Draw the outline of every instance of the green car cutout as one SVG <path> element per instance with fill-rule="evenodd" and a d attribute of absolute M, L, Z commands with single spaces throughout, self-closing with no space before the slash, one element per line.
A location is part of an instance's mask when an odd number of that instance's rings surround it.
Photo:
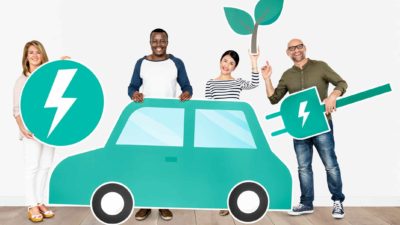
<path fill-rule="evenodd" d="M 130 103 L 123 111 L 106 145 L 102 148 L 69 157 L 60 162 L 53 171 L 50 181 L 49 194 L 49 202 L 52 204 L 90 206 L 95 217 L 101 222 L 107 224 L 119 224 L 129 219 L 135 207 L 152 208 L 203 209 L 228 209 L 236 220 L 247 223 L 252 223 L 262 219 L 268 210 L 287 210 L 291 209 L 292 189 L 292 180 L 289 170 L 271 150 L 269 146 L 252 107 L 245 102 L 198 100 L 192 100 L 184 102 L 174 99 L 154 99 L 146 98 L 143 103 Z"/>

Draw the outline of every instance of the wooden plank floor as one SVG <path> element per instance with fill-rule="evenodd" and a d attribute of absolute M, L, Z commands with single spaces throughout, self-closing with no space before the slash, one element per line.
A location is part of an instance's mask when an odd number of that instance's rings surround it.
<path fill-rule="evenodd" d="M 346 215 L 344 219 L 340 220 L 333 219 L 331 216 L 331 207 L 316 207 L 313 214 L 301 216 L 290 216 L 285 212 L 268 212 L 266 216 L 254 225 L 400 225 L 400 207 L 346 207 L 345 210 Z M 218 211 L 204 210 L 172 210 L 174 214 L 174 218 L 170 221 L 165 221 L 158 217 L 158 210 L 153 210 L 151 215 L 144 221 L 136 221 L 133 216 L 124 224 L 129 225 L 244 225 L 236 221 L 230 216 L 222 217 L 218 215 Z M 54 218 L 45 220 L 45 222 L 39 224 L 54 225 L 102 225 L 93 216 L 88 207 L 52 207 L 57 214 Z M 0 207 L 0 225 L 32 225 L 33 223 L 26 219 L 26 207 Z"/>

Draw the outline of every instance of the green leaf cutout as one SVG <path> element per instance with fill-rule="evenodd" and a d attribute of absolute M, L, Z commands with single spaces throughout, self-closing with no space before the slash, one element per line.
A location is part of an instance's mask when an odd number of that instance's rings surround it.
<path fill-rule="evenodd" d="M 247 35 L 252 33 L 254 28 L 254 22 L 251 16 L 251 15 L 244 11 L 239 9 L 227 7 L 224 7 L 224 11 L 229 24 L 232 29 L 237 33 L 243 35 Z"/>
<path fill-rule="evenodd" d="M 279 17 L 281 13 L 283 6 L 283 0 L 260 0 L 257 4 L 255 10 L 255 16 L 256 22 L 260 25 L 267 25 L 271 24 L 276 21 Z"/>

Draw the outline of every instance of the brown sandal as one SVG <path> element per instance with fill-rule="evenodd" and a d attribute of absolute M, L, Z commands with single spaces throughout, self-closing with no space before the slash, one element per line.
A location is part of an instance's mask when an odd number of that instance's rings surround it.
<path fill-rule="evenodd" d="M 27 215 L 29 220 L 33 222 L 42 222 L 43 220 L 43 215 L 41 213 L 37 214 L 33 214 L 30 210 L 35 207 L 37 207 L 39 211 L 40 213 L 40 211 L 39 207 L 35 206 L 31 207 L 28 207 L 28 213 Z"/>
<path fill-rule="evenodd" d="M 47 209 L 47 207 L 42 203 L 37 205 L 39 206 L 38 207 L 40 212 L 43 216 L 45 218 L 51 218 L 55 216 L 54 212 L 51 210 Z M 43 207 L 46 208 L 42 210 Z"/>

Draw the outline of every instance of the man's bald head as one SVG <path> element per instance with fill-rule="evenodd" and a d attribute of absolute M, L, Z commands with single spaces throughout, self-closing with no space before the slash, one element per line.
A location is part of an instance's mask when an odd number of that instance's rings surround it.
<path fill-rule="evenodd" d="M 288 48 L 291 46 L 295 46 L 299 44 L 304 44 L 302 40 L 297 38 L 293 38 L 295 39 L 291 39 L 288 43 Z"/>
<path fill-rule="evenodd" d="M 297 38 L 293 38 L 295 39 L 291 39 L 288 43 L 288 46 L 286 52 L 288 56 L 292 59 L 295 64 L 298 63 L 304 63 L 307 61 L 306 56 L 306 48 L 302 41 L 303 40 L 301 40 Z"/>

